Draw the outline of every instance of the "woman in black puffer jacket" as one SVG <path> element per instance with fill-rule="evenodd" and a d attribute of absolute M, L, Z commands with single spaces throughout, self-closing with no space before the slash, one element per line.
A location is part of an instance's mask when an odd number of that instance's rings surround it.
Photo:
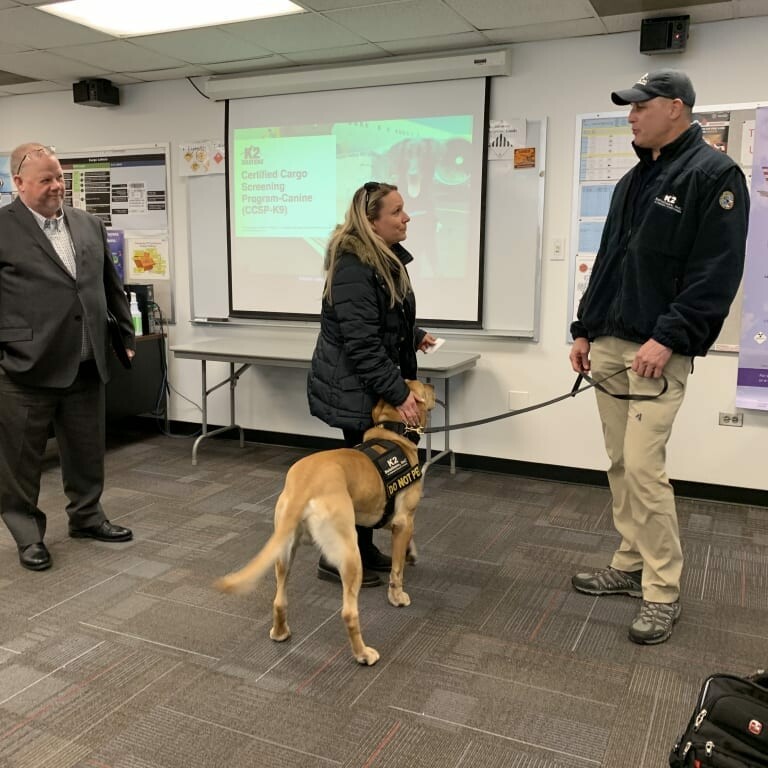
<path fill-rule="evenodd" d="M 417 372 L 416 352 L 435 344 L 436 338 L 415 326 L 415 300 L 406 267 L 413 258 L 400 243 L 406 238 L 408 217 L 396 186 L 370 181 L 355 192 L 344 222 L 331 237 L 325 258 L 326 282 L 323 294 L 320 330 L 308 379 L 308 396 L 311 413 L 329 425 L 342 429 L 346 446 L 351 447 L 361 442 L 364 432 L 372 426 L 371 410 L 381 397 L 397 407 L 405 423 L 419 423 L 418 402 L 405 383 L 405 379 L 415 379 Z M 382 582 L 373 571 L 390 571 L 391 561 L 372 544 L 372 529 L 358 527 L 358 540 L 364 569 L 363 586 L 374 586 Z M 338 580 L 337 571 L 321 558 L 318 573 L 319 578 Z"/>

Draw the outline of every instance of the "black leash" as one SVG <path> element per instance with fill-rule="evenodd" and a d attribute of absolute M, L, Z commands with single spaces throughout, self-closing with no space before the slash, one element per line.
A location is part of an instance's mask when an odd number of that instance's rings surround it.
<path fill-rule="evenodd" d="M 593 379 L 586 373 L 579 373 L 570 392 L 540 403 L 494 416 L 469 422 L 439 427 L 431 427 L 415 430 L 422 434 L 432 434 L 441 432 L 452 431 L 480 425 L 512 417 L 546 407 L 588 390 L 594 388 L 614 398 L 624 400 L 653 400 L 664 394 L 668 388 L 668 382 L 665 376 L 660 377 L 663 381 L 662 390 L 652 395 L 615 394 L 610 392 L 602 386 L 605 381 L 630 369 L 629 366 L 597 381 Z M 581 386 L 583 380 L 588 382 L 586 386 Z"/>

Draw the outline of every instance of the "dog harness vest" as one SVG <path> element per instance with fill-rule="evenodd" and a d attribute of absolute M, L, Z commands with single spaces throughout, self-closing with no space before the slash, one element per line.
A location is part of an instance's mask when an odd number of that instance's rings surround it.
<path fill-rule="evenodd" d="M 381 520 L 372 527 L 381 528 L 389 523 L 394 514 L 394 507 L 395 495 L 421 478 L 422 473 L 419 465 L 411 466 L 401 447 L 393 441 L 375 438 L 364 442 L 354 447 L 371 459 L 383 480 L 386 494 L 386 504 L 384 514 Z M 383 449 L 383 452 L 375 449 Z"/>

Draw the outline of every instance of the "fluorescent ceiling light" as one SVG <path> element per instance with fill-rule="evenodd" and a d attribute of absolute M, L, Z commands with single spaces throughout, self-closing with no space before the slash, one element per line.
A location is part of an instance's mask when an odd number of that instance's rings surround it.
<path fill-rule="evenodd" d="M 171 31 L 221 25 L 242 21 L 304 12 L 304 10 L 289 0 L 217 0 L 207 3 L 191 3 L 187 0 L 130 0 L 126 2 L 117 2 L 102 0 L 68 0 L 68 1 L 39 6 L 40 10 L 53 14 L 82 25 L 120 37 L 161 33 Z"/>

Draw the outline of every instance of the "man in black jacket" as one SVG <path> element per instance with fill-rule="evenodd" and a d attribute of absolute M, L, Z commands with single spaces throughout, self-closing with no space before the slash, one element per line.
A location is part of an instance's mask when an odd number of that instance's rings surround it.
<path fill-rule="evenodd" d="M 598 391 L 596 396 L 610 465 L 608 477 L 613 499 L 613 519 L 621 540 L 609 567 L 573 576 L 574 589 L 590 595 L 624 594 L 644 599 L 629 629 L 630 640 L 644 645 L 667 641 L 680 614 L 680 580 L 683 561 L 673 492 L 665 470 L 665 450 L 695 356 L 703 356 L 716 339 L 740 283 L 744 261 L 749 200 L 743 173 L 727 155 L 704 143 L 700 124 L 691 121 L 695 95 L 690 79 L 680 71 L 662 70 L 643 75 L 631 88 L 611 94 L 614 104 L 629 105 L 634 149 L 641 161 L 616 184 L 590 281 L 572 325 L 571 365 L 576 372 L 592 371 L 597 380 L 618 372 L 607 385 L 615 394 L 652 395 L 660 390 L 662 375 L 669 384 L 663 395 L 652 400 L 619 400 Z"/>

